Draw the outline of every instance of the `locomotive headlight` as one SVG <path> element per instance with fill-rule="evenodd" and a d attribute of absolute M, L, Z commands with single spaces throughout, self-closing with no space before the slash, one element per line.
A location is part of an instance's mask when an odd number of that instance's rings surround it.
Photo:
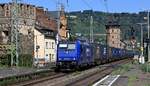
<path fill-rule="evenodd" d="M 76 60 L 75 56 L 73 59 L 74 60 Z"/>
<path fill-rule="evenodd" d="M 58 60 L 62 60 L 60 57 Z"/>
<path fill-rule="evenodd" d="M 62 62 L 58 62 L 59 65 L 62 65 Z"/>

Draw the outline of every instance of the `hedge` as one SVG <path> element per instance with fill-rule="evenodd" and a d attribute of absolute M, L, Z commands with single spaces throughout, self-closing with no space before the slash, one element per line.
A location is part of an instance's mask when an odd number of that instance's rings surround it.
<path fill-rule="evenodd" d="M 33 59 L 32 55 L 28 54 L 23 54 L 19 55 L 18 62 L 19 60 L 19 66 L 22 67 L 32 67 L 33 60 L 31 59 Z M 11 55 L 9 54 L 5 54 L 7 55 L 1 55 L 0 58 L 0 66 L 11 66 Z M 16 62 L 16 57 L 14 57 L 14 62 Z M 15 64 L 14 63 L 14 65 L 15 65 Z"/>

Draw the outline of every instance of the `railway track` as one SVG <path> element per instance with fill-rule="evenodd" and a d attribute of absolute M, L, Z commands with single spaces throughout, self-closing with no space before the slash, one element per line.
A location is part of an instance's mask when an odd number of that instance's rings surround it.
<path fill-rule="evenodd" d="M 40 83 L 46 81 L 57 78 L 62 77 L 66 75 L 65 73 L 56 73 L 50 76 L 45 77 L 32 80 L 27 81 L 13 85 L 10 86 L 29 86 Z"/>
<path fill-rule="evenodd" d="M 94 67 L 96 68 L 93 68 L 83 71 L 72 73 L 66 74 L 68 73 L 57 73 L 51 76 L 43 77 L 45 78 L 40 78 L 36 80 L 34 80 L 28 81 L 13 85 L 14 86 L 87 86 L 91 85 L 100 79 L 111 73 L 113 71 L 114 67 L 117 67 L 118 66 L 126 63 L 130 61 L 127 59 L 125 60 L 120 60 L 122 61 L 113 62 L 105 65 Z"/>
<path fill-rule="evenodd" d="M 110 63 L 112 64 L 102 66 L 102 68 L 105 68 L 101 70 L 98 70 L 100 71 L 93 73 L 95 74 L 89 75 L 85 76 L 87 77 L 81 78 L 73 82 L 71 82 L 64 86 L 92 86 L 93 84 L 94 83 L 106 76 L 110 74 L 110 72 L 111 74 L 114 69 L 114 67 L 117 67 L 121 65 L 129 62 L 128 58 L 127 60 L 124 61 L 124 60 L 119 61 L 114 63 Z"/>

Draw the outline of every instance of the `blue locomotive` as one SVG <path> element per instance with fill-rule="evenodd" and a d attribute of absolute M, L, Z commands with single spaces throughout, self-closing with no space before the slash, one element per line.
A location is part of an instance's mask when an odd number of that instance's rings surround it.
<path fill-rule="evenodd" d="M 71 42 L 59 43 L 58 45 L 57 60 L 57 68 L 66 68 L 64 69 L 68 68 L 71 69 L 69 68 L 74 68 L 78 66 L 84 66 L 89 65 L 95 62 L 94 61 L 94 60 L 92 56 L 93 56 L 92 47 L 89 43 L 78 41 L 74 41 L 76 42 Z"/>
<path fill-rule="evenodd" d="M 56 65 L 58 69 L 73 69 L 81 67 L 96 65 L 107 63 L 113 61 L 122 59 L 130 57 L 133 57 L 134 53 L 133 51 L 129 51 L 124 49 L 115 48 L 106 46 L 107 45 L 94 44 L 94 43 L 92 44 L 84 41 L 76 40 L 78 41 L 71 42 L 65 41 L 67 42 L 62 42 L 58 44 L 57 55 L 57 61 Z"/>

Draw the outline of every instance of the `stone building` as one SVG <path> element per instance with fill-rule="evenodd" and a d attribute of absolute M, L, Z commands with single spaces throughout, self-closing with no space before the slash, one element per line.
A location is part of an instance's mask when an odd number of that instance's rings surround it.
<path fill-rule="evenodd" d="M 68 35 L 67 24 L 67 20 L 66 16 L 64 12 L 64 6 L 62 4 L 61 8 L 60 17 L 60 28 L 59 33 L 61 40 L 67 40 L 68 39 Z"/>
<path fill-rule="evenodd" d="M 20 47 L 19 49 L 20 53 L 28 54 L 32 54 L 33 47 L 31 50 L 31 48 L 33 45 L 33 34 L 34 24 L 36 16 L 35 11 L 35 7 L 31 5 L 23 4 L 19 4 L 19 8 L 17 9 L 21 9 L 17 12 L 19 12 L 18 17 L 18 25 L 17 27 L 19 31 L 19 37 L 18 35 L 19 43 L 19 47 Z M 0 4 L 0 44 L 3 45 L 10 45 L 11 39 L 11 14 L 12 4 L 10 3 L 2 3 L 4 4 Z M 24 45 L 25 44 L 27 45 Z"/>
<path fill-rule="evenodd" d="M 61 4 L 60 17 L 58 17 L 58 11 L 48 11 L 48 15 L 51 16 L 53 16 L 53 19 L 58 20 L 56 19 L 60 18 L 60 25 L 58 33 L 59 31 L 59 38 L 60 40 L 58 41 L 64 41 L 68 39 L 68 34 L 69 36 L 68 32 L 69 34 L 67 26 L 67 18 L 65 14 L 64 6 L 62 5 Z"/>
<path fill-rule="evenodd" d="M 56 20 L 52 20 L 48 14 L 47 15 L 47 10 L 45 10 L 41 7 L 37 7 L 33 5 L 28 4 L 24 4 L 20 3 L 18 5 L 18 21 L 19 39 L 19 53 L 28 54 L 32 54 L 34 50 L 34 35 L 35 37 L 34 30 L 36 26 L 38 26 L 53 30 L 55 33 L 56 29 Z M 11 39 L 11 12 L 12 4 L 10 3 L 2 3 L 4 4 L 0 4 L 0 45 L 10 45 Z M 38 29 L 42 29 L 44 28 L 40 28 Z"/>
<path fill-rule="evenodd" d="M 126 45 L 122 42 L 121 41 L 121 35 L 120 37 L 121 33 L 120 26 L 118 23 L 114 22 L 109 22 L 106 26 L 106 32 L 107 36 L 106 41 L 107 39 L 107 45 L 109 45 L 111 47 L 120 48 L 124 48 L 125 46 Z"/>

